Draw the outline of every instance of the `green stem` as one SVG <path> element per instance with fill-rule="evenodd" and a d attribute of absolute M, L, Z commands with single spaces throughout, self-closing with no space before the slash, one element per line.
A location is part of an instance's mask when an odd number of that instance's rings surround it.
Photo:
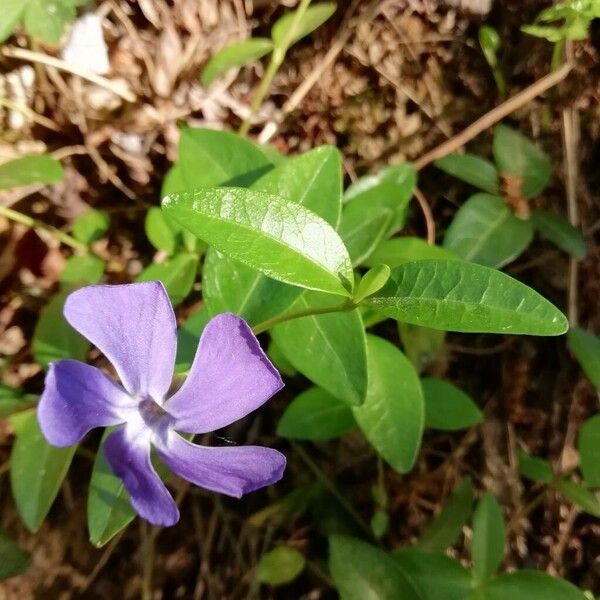
<path fill-rule="evenodd" d="M 358 306 L 350 300 L 348 300 L 339 305 L 317 308 L 311 308 L 290 312 L 267 320 L 253 327 L 253 332 L 257 335 L 264 332 L 281 323 L 291 320 L 308 316 L 327 314 L 338 312 L 344 312 L 352 310 Z"/>
<path fill-rule="evenodd" d="M 89 251 L 87 245 L 79 241 L 58 229 L 39 220 L 19 212 L 6 207 L 0 206 L 0 216 L 3 216 L 13 221 L 24 225 L 30 228 L 41 229 L 49 233 L 59 241 L 75 249 L 87 254 Z"/>
<path fill-rule="evenodd" d="M 550 66 L 552 72 L 556 71 L 562 64 L 565 46 L 565 40 L 563 39 L 555 43 L 552 54 L 551 63 L 551 68 Z"/>

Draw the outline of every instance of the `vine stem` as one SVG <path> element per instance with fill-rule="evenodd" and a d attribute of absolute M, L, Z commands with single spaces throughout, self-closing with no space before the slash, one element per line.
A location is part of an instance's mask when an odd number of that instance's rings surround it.
<path fill-rule="evenodd" d="M 281 323 L 291 320 L 308 316 L 318 315 L 349 311 L 358 307 L 352 300 L 348 300 L 341 304 L 332 306 L 317 308 L 312 308 L 295 311 L 269 319 L 253 327 L 253 332 L 257 335 L 264 332 Z"/>
<path fill-rule="evenodd" d="M 245 137 L 248 133 L 253 120 L 269 89 L 273 79 L 284 60 L 287 52 L 293 40 L 297 27 L 309 6 L 312 0 L 301 0 L 292 22 L 280 45 L 274 48 L 268 66 L 252 101 L 249 112 L 239 128 L 239 134 Z"/>
<path fill-rule="evenodd" d="M 72 248 L 87 254 L 89 251 L 87 245 L 77 240 L 71 236 L 58 229 L 39 220 L 19 212 L 6 207 L 0 206 L 0 216 L 3 216 L 13 221 L 34 229 L 41 229 L 47 232 L 59 241 Z"/>

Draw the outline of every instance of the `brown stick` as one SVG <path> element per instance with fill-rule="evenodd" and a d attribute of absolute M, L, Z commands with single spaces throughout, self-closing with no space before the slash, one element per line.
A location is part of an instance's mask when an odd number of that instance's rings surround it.
<path fill-rule="evenodd" d="M 414 164 L 417 170 L 421 170 L 432 162 L 458 150 L 475 137 L 536 97 L 564 80 L 573 68 L 572 64 L 566 64 L 559 69 L 538 80 L 528 87 L 485 114 L 460 133 L 428 152 L 417 160 Z"/>

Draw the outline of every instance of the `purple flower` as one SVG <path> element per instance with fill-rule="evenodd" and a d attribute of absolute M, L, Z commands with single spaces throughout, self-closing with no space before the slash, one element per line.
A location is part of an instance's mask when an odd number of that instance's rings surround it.
<path fill-rule="evenodd" d="M 67 298 L 64 313 L 69 323 L 102 351 L 115 367 L 123 387 L 96 368 L 73 360 L 63 360 L 51 364 L 39 406 L 38 417 L 42 432 L 50 444 L 61 447 L 73 445 L 94 427 L 118 426 L 106 439 L 105 453 L 112 470 L 123 482 L 139 515 L 155 525 L 171 526 L 179 520 L 179 511 L 173 499 L 151 464 L 150 451 L 153 446 L 157 455 L 174 473 L 203 488 L 236 497 L 276 482 L 282 477 L 286 462 L 285 457 L 274 449 L 253 446 L 231 447 L 206 447 L 192 444 L 178 433 L 206 433 L 227 426 L 258 408 L 284 386 L 280 376 L 260 347 L 258 341 L 244 320 L 230 313 L 219 314 L 208 323 L 202 335 L 190 372 L 182 387 L 167 400 L 176 357 L 176 321 L 168 296 L 160 281 L 134 284 L 89 286 L 76 291 Z"/>

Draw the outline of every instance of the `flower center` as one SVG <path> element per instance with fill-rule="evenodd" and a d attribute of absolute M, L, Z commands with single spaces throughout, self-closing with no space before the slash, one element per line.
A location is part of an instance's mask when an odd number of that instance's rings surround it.
<path fill-rule="evenodd" d="M 174 421 L 173 417 L 160 405 L 151 398 L 145 398 L 140 403 L 138 407 L 140 415 L 148 427 L 156 433 L 164 433 L 171 425 Z"/>

